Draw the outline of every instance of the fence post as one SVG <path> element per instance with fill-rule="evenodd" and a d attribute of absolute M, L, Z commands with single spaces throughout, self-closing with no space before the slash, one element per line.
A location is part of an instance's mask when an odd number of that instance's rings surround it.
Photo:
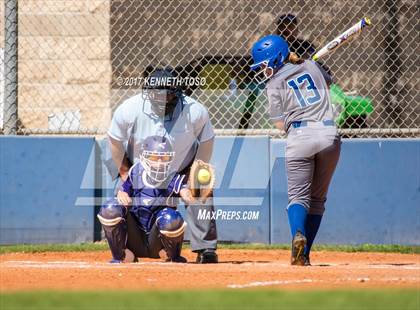
<path fill-rule="evenodd" d="M 4 126 L 4 133 L 7 135 L 14 135 L 17 133 L 18 113 L 18 59 L 18 7 L 17 0 L 5 0 L 5 38 L 4 61 L 4 76 L 5 80 L 4 103 Z"/>
<path fill-rule="evenodd" d="M 401 106 L 401 88 L 398 83 L 402 73 L 402 68 L 401 55 L 402 51 L 400 46 L 401 38 L 399 32 L 399 10 L 400 0 L 387 0 L 385 6 L 387 11 L 386 14 L 386 29 L 387 33 L 385 39 L 386 44 L 384 49 L 385 61 L 385 81 L 383 90 L 384 94 L 384 105 L 387 119 L 391 127 L 399 127 L 402 123 L 400 115 L 402 111 Z"/>

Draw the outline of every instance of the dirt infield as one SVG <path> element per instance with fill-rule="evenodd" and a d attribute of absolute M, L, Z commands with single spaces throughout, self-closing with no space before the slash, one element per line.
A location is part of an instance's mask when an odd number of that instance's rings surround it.
<path fill-rule="evenodd" d="M 420 288 L 420 255 L 410 254 L 316 252 L 312 254 L 312 267 L 293 267 L 289 265 L 289 252 L 282 250 L 232 250 L 222 249 L 218 251 L 221 264 L 214 265 L 201 265 L 193 263 L 196 255 L 187 250 L 183 253 L 191 263 L 183 264 L 165 263 L 159 260 L 143 259 L 138 263 L 116 265 L 107 263 L 110 257 L 109 252 L 72 252 L 68 253 L 56 252 L 30 254 L 26 253 L 6 254 L 0 255 L 0 291 L 30 290 L 37 289 L 69 289 L 73 290 L 84 289 L 189 289 L 222 288 L 239 289 L 253 287 L 288 288 L 292 289 L 333 288 L 377 288 L 381 287 Z"/>

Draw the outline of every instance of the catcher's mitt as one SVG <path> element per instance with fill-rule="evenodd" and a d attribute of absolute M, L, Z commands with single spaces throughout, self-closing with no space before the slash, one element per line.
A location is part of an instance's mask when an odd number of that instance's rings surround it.
<path fill-rule="evenodd" d="M 212 194 L 215 181 L 215 174 L 214 169 L 211 164 L 203 162 L 202 160 L 195 160 L 192 166 L 191 166 L 188 183 L 193 197 L 199 200 L 203 203 L 205 203 L 208 197 Z"/>

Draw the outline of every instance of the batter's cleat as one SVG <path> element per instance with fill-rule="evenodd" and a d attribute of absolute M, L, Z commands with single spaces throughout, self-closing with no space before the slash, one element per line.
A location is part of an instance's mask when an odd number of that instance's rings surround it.
<path fill-rule="evenodd" d="M 218 263 L 218 257 L 214 249 L 206 249 L 201 251 L 200 251 L 197 256 L 196 263 L 203 264 L 213 264 Z"/>
<path fill-rule="evenodd" d="M 305 264 L 304 249 L 307 241 L 305 236 L 299 231 L 295 234 L 295 235 L 292 241 L 292 250 L 291 261 L 291 265 L 301 266 L 305 266 Z"/>
<path fill-rule="evenodd" d="M 167 257 L 166 262 L 181 263 L 187 263 L 187 259 L 186 258 L 182 256 L 179 256 L 175 258 L 170 259 L 172 258 L 168 258 Z"/>
<path fill-rule="evenodd" d="M 117 260 L 113 259 L 108 262 L 111 264 L 121 264 L 124 262 L 121 260 Z"/>
<path fill-rule="evenodd" d="M 310 257 L 305 255 L 304 256 L 304 266 L 311 266 L 310 259 Z"/>

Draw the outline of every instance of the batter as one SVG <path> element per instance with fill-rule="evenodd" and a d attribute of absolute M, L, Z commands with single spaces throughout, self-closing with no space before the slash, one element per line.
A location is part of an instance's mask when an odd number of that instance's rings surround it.
<path fill-rule="evenodd" d="M 277 35 L 269 35 L 262 38 L 252 46 L 252 55 L 254 63 L 251 67 L 258 71 L 255 76 L 259 83 L 266 83 L 266 94 L 268 99 L 270 117 L 276 127 L 287 131 L 286 156 L 286 165 L 288 189 L 288 203 L 287 210 L 292 239 L 291 265 L 310 266 L 310 251 L 319 228 L 325 209 L 328 189 L 339 158 L 341 143 L 333 117 L 333 111 L 328 88 L 332 80 L 331 76 L 316 63 L 310 60 L 301 60 L 294 54 L 289 52 L 288 43 L 281 37 Z"/>

